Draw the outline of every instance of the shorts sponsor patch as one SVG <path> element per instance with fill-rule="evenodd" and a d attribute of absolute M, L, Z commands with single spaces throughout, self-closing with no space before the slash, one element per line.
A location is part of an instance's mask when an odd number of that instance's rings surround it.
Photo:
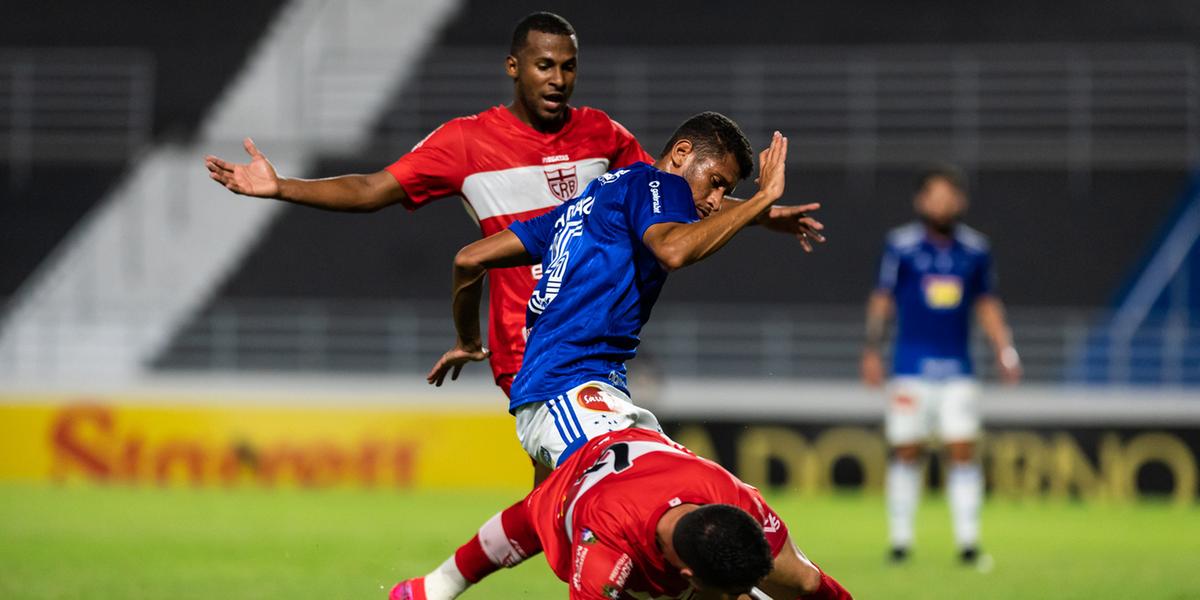
<path fill-rule="evenodd" d="M 603 391 L 598 386 L 586 386 L 576 394 L 576 399 L 579 405 L 589 410 L 603 412 L 611 412 L 615 409 L 610 403 Z"/>

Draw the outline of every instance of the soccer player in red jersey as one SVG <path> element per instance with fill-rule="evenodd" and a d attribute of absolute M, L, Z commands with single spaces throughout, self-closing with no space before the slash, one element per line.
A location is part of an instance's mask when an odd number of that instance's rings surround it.
<path fill-rule="evenodd" d="M 515 28 L 505 70 L 515 85 L 512 103 L 446 122 L 388 168 L 368 175 L 348 175 L 312 180 L 281 177 L 248 137 L 243 143 L 252 162 L 238 165 L 211 155 L 205 161 L 211 177 L 234 193 L 277 199 L 330 211 L 371 212 L 398 203 L 413 211 L 443 197 L 462 196 L 485 237 L 505 229 L 514 221 L 535 217 L 570 199 L 605 171 L 639 162 L 654 163 L 631 133 L 598 109 L 567 105 L 575 85 L 578 46 L 574 28 L 561 16 L 542 12 L 526 16 Z M 539 266 L 492 270 L 490 276 L 489 353 L 481 350 L 479 358 L 490 357 L 494 379 L 507 395 L 521 365 L 525 344 L 523 332 L 526 304 L 540 276 Z M 824 241 L 814 220 L 804 214 L 819 207 L 813 204 L 771 208 L 758 221 L 770 229 L 795 235 L 807 252 L 813 242 Z"/>
<path fill-rule="evenodd" d="M 756 489 L 744 483 L 717 464 L 697 456 L 660 433 L 642 429 L 624 429 L 593 439 L 524 499 L 492 518 L 476 535 L 430 575 L 396 584 L 390 600 L 451 600 L 498 567 L 512 565 L 541 550 L 557 576 L 568 584 L 570 600 L 687 599 L 762 598 L 762 592 L 775 600 L 812 599 L 839 600 L 852 598 L 838 582 L 821 570 L 797 548 L 781 518 L 770 508 Z"/>

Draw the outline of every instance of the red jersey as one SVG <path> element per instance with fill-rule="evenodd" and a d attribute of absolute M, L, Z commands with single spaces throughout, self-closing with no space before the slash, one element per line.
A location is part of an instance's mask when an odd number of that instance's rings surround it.
<path fill-rule="evenodd" d="M 528 496 L 525 501 L 547 559 L 557 576 L 569 585 L 571 600 L 612 600 L 636 598 L 690 598 L 690 586 L 664 558 L 656 542 L 656 525 L 667 510 L 681 504 L 730 504 L 744 510 L 762 524 L 773 556 L 777 556 L 788 539 L 788 529 L 755 488 L 743 483 L 719 465 L 695 455 L 662 434 L 642 429 L 627 429 L 601 436 L 589 442 Z"/>
<path fill-rule="evenodd" d="M 436 199 L 461 195 L 485 238 L 506 228 L 514 221 L 535 217 L 574 197 L 591 181 L 611 169 L 639 162 L 653 162 L 631 133 L 600 110 L 584 107 L 570 109 L 568 121 L 558 133 L 540 133 L 518 119 L 506 107 L 498 106 L 481 113 L 448 121 L 429 135 L 408 153 L 387 168 L 407 193 L 406 207 L 413 211 Z M 494 377 L 518 372 L 525 347 L 525 307 L 540 276 L 540 265 L 490 270 L 489 275 L 489 343 Z"/>

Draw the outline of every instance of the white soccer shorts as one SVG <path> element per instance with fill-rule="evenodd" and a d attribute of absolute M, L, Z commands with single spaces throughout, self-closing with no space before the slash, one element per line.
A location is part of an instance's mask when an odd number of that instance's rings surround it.
<path fill-rule="evenodd" d="M 978 437 L 981 427 L 979 400 L 980 392 L 979 384 L 973 379 L 963 377 L 939 380 L 916 377 L 897 377 L 888 386 L 889 403 L 885 425 L 886 438 L 893 447 L 924 442 L 936 436 L 943 443 L 974 441 Z"/>
<path fill-rule="evenodd" d="M 661 426 L 653 413 L 632 403 L 628 395 L 608 383 L 592 381 L 576 387 L 554 399 L 522 405 L 516 412 L 516 429 L 521 445 L 533 459 L 554 469 L 591 439 L 609 432 L 635 427 L 662 432 Z"/>

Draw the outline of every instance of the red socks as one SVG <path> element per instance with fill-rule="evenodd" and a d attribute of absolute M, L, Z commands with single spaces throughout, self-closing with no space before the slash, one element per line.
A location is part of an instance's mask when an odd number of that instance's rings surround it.
<path fill-rule="evenodd" d="M 540 552 L 541 546 L 523 500 L 489 519 L 480 529 L 477 535 L 455 552 L 455 565 L 466 580 L 473 584 L 502 567 L 511 567 Z"/>

